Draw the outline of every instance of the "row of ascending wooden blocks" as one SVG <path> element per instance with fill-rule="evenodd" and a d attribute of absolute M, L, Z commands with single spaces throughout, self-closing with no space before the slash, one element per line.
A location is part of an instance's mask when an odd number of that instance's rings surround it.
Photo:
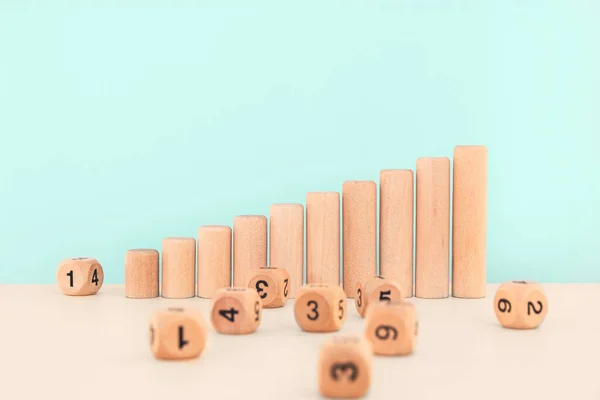
<path fill-rule="evenodd" d="M 382 170 L 380 176 L 379 251 L 380 275 L 398 282 L 406 297 L 445 298 L 449 296 L 450 276 L 449 246 L 452 241 L 452 296 L 466 298 L 480 298 L 485 296 L 486 266 L 487 178 L 487 149 L 483 146 L 457 146 L 454 151 L 453 168 L 452 236 L 450 231 L 451 197 L 450 160 L 446 157 L 421 157 L 416 162 L 416 208 L 414 202 L 414 175 L 412 170 Z M 303 285 L 305 211 L 303 204 L 272 204 L 270 211 L 270 247 L 267 242 L 268 220 L 260 214 L 234 217 L 233 232 L 229 226 L 204 226 L 199 229 L 197 243 L 194 238 L 165 238 L 162 245 L 162 296 L 172 298 L 204 297 L 211 298 L 217 289 L 230 286 L 247 286 L 246 272 L 253 268 L 271 266 L 286 268 L 290 276 L 290 298 L 294 298 L 297 289 Z M 340 236 L 343 250 L 342 285 L 347 296 L 352 298 L 358 277 L 377 275 L 377 184 L 373 181 L 347 181 L 343 183 L 341 214 L 339 192 L 313 192 L 306 195 L 306 283 L 340 284 Z M 128 251 L 126 258 L 126 296 L 135 299 L 159 296 L 159 253 L 155 250 L 137 249 Z M 416 250 L 413 275 L 413 244 Z M 416 236 L 413 241 L 413 228 L 416 221 Z M 340 233 L 340 213 L 343 227 Z M 270 258 L 267 262 L 268 246 L 270 250 Z"/>

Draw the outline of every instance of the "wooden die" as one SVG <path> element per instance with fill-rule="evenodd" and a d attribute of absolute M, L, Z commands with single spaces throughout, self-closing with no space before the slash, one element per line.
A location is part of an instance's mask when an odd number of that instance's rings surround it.
<path fill-rule="evenodd" d="M 247 286 L 256 290 L 261 299 L 263 308 L 273 308 L 282 307 L 286 302 L 288 298 L 290 285 L 290 277 L 287 269 L 274 267 L 263 267 L 252 269 L 249 273 L 251 277 Z"/>
<path fill-rule="evenodd" d="M 321 395 L 330 398 L 355 398 L 362 397 L 368 392 L 371 382 L 371 363 L 372 351 L 368 342 L 361 338 L 353 336 L 333 337 L 321 346 L 319 355 L 318 366 L 318 384 Z"/>
<path fill-rule="evenodd" d="M 203 317 L 197 311 L 186 310 L 182 308 L 169 308 L 169 309 L 157 312 L 153 315 L 150 321 L 150 344 L 151 350 L 154 356 L 159 359 L 168 359 L 172 360 L 196 358 L 200 355 L 205 346 L 206 338 L 206 325 Z"/>
<path fill-rule="evenodd" d="M 220 288 L 213 297 L 213 302 L 211 314 L 211 321 L 213 326 L 217 332 L 225 334 L 247 334 L 255 332 L 259 326 L 261 321 L 262 309 L 261 300 L 256 290 L 244 287 Z"/>
<path fill-rule="evenodd" d="M 515 329 L 532 329 L 538 327 L 545 319 L 548 309 L 548 300 L 541 286 L 535 282 L 523 281 L 510 281 L 500 285 L 494 298 L 494 309 L 496 316 L 503 327 Z"/>
<path fill-rule="evenodd" d="M 407 355 L 413 352 L 416 344 L 416 340 L 418 332 L 418 321 L 415 307 L 412 303 L 404 301 L 397 301 L 395 302 L 379 302 L 370 305 L 366 313 L 366 329 L 365 334 L 366 338 L 371 344 L 374 353 L 380 355 Z"/>
<path fill-rule="evenodd" d="M 402 300 L 400 285 L 394 281 L 380 276 L 359 280 L 356 286 L 355 293 L 355 303 L 358 313 L 364 318 L 367 309 L 370 304 L 375 302 L 384 301 L 390 302 Z"/>
<path fill-rule="evenodd" d="M 308 332 L 331 332 L 339 330 L 343 324 L 346 318 L 346 296 L 342 288 L 338 285 L 316 284 L 309 284 L 301 287 L 296 294 L 294 309 L 295 320 L 301 329 Z"/>
<path fill-rule="evenodd" d="M 64 259 L 59 265 L 56 276 L 58 285 L 62 292 L 67 295 L 76 296 L 84 296 L 96 294 L 102 286 L 104 276 L 102 267 L 96 259 L 92 258 L 79 257 L 75 258 Z"/>

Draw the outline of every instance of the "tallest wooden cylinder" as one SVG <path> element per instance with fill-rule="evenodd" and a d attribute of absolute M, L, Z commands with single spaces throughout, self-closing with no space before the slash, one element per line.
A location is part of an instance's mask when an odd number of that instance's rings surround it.
<path fill-rule="evenodd" d="M 375 276 L 377 272 L 377 187 L 375 181 L 345 181 L 342 190 L 343 238 L 343 288 L 348 298 L 354 298 L 356 284 L 362 279 Z"/>
<path fill-rule="evenodd" d="M 457 146 L 454 151 L 453 171 L 453 204 L 452 277 L 452 296 L 462 298 L 485 298 L 486 282 L 486 253 L 488 154 L 487 148 L 483 146 Z"/>

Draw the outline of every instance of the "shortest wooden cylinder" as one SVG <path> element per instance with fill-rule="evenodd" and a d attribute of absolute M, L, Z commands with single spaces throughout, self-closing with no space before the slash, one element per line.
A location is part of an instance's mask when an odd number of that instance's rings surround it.
<path fill-rule="evenodd" d="M 159 254 L 157 250 L 151 249 L 133 249 L 127 251 L 125 259 L 125 294 L 127 298 L 140 299 L 154 298 L 159 296 Z"/>

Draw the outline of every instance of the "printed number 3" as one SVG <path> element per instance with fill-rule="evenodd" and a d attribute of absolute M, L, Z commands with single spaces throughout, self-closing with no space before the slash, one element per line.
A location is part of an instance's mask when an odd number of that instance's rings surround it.
<path fill-rule="evenodd" d="M 307 313 L 307 318 L 312 321 L 317 320 L 319 315 L 318 310 L 317 312 L 318 307 L 318 303 L 316 301 L 312 300 L 310 300 L 309 302 L 308 300 L 307 306 L 313 306 L 313 307 L 310 311 L 314 313 L 314 315 L 308 314 Z"/>

